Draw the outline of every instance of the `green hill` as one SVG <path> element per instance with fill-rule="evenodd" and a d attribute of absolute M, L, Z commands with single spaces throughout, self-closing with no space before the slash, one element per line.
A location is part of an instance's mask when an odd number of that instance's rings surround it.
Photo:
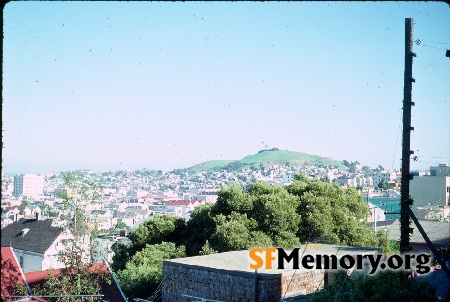
<path fill-rule="evenodd" d="M 189 168 L 186 170 L 197 171 L 214 171 L 223 170 L 231 168 L 232 170 L 236 169 L 253 167 L 259 169 L 261 164 L 264 166 L 279 165 L 284 165 L 288 164 L 292 166 L 300 166 L 305 164 L 323 166 L 333 166 L 339 169 L 346 170 L 348 169 L 342 162 L 331 158 L 292 151 L 283 151 L 275 149 L 276 150 L 261 150 L 256 154 L 247 156 L 240 160 L 214 160 L 202 163 Z"/>
<path fill-rule="evenodd" d="M 227 166 L 229 164 L 236 161 L 232 160 L 211 160 L 194 166 L 187 169 L 187 170 L 200 171 L 207 171 L 220 170 Z"/>

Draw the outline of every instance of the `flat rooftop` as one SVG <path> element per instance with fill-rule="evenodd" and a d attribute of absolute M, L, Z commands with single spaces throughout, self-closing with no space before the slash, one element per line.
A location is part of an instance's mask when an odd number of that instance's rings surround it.
<path fill-rule="evenodd" d="M 185 267 L 196 268 L 211 270 L 227 271 L 229 273 L 233 272 L 239 274 L 255 273 L 255 270 L 250 269 L 250 263 L 254 263 L 249 254 L 249 250 L 241 250 L 214 254 L 202 256 L 198 256 L 166 260 L 163 262 Z M 259 275 L 291 275 L 297 273 L 312 271 L 301 267 L 301 257 L 308 255 L 329 255 L 327 256 L 335 255 L 339 259 L 345 255 L 364 255 L 381 253 L 380 249 L 376 248 L 369 248 L 320 244 L 306 244 L 301 246 L 299 253 L 299 258 L 300 264 L 297 270 L 293 269 L 293 261 L 285 262 L 285 269 L 278 269 L 276 260 L 273 261 L 273 269 L 267 270 L 262 268 L 257 271 Z M 265 255 L 258 254 L 264 259 Z M 290 250 L 285 250 L 290 255 Z"/>

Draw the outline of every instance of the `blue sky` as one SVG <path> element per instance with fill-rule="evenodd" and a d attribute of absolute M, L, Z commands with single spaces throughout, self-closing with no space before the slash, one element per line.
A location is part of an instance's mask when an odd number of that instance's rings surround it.
<path fill-rule="evenodd" d="M 412 123 L 411 147 L 420 160 L 412 163 L 412 169 L 426 169 L 433 164 L 450 162 L 450 58 L 445 58 L 445 50 L 450 48 L 450 6 L 443 2 L 169 2 L 24 2 L 8 2 L 4 9 L 3 72 L 3 171 L 13 173 L 62 171 L 72 169 L 164 169 L 183 168 L 212 159 L 239 159 L 258 152 L 266 146 L 349 160 L 357 160 L 366 165 L 381 165 L 399 170 L 401 158 L 401 124 L 403 89 L 405 18 L 414 18 L 414 40 L 421 39 L 421 45 L 415 45 L 413 98 Z"/>

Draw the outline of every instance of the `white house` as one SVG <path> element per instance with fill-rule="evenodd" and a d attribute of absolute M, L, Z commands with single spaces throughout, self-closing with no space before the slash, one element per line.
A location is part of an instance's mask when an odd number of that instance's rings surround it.
<path fill-rule="evenodd" d="M 373 170 L 375 171 L 370 171 L 367 176 L 372 178 L 373 180 L 373 186 L 376 187 L 377 187 L 381 180 L 385 180 L 386 182 L 393 181 L 397 179 L 397 173 L 393 171 L 383 171 Z"/>
<path fill-rule="evenodd" d="M 1 243 L 2 247 L 11 247 L 15 254 L 23 271 L 27 272 L 45 270 L 53 268 L 61 268 L 65 265 L 60 261 L 59 253 L 72 243 L 74 238 L 68 229 L 63 230 L 62 228 L 52 226 L 52 220 L 39 221 L 34 219 L 22 219 L 9 225 L 2 229 L 2 234 Z M 89 238 L 84 238 L 82 246 L 84 250 L 83 260 L 89 261 Z"/>

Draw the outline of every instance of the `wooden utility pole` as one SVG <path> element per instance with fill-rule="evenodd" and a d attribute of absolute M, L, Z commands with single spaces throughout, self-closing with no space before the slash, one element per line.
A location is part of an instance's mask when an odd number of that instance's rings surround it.
<path fill-rule="evenodd" d="M 412 91 L 412 83 L 416 81 L 412 76 L 412 67 L 413 59 L 416 55 L 413 51 L 413 18 L 405 18 L 405 60 L 404 83 L 403 116 L 403 134 L 402 155 L 401 178 L 401 193 L 400 242 L 400 250 L 403 252 L 411 250 L 409 237 L 412 232 L 412 228 L 410 228 L 410 220 L 409 209 L 413 202 L 409 195 L 409 183 L 412 176 L 410 173 L 410 156 L 415 153 L 410 150 L 410 132 L 415 129 L 411 125 L 411 107 L 415 104 L 411 101 Z"/>

